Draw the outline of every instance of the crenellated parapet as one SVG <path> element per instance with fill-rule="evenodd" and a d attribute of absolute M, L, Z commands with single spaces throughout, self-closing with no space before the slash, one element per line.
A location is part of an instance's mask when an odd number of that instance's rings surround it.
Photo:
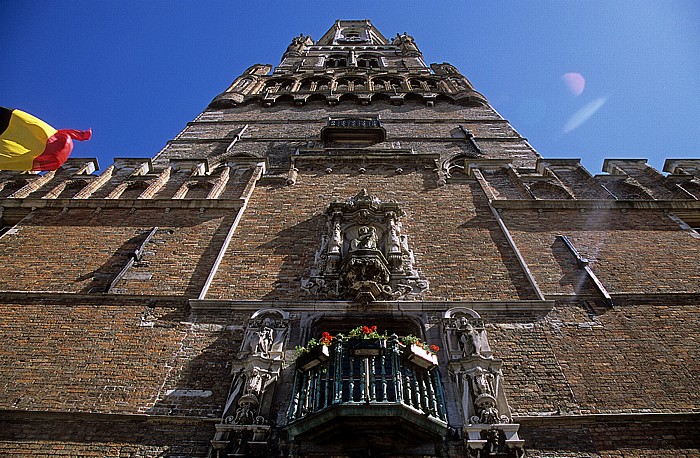
<path fill-rule="evenodd" d="M 535 168 L 514 167 L 512 161 L 495 159 L 466 158 L 465 172 L 467 176 L 478 180 L 491 200 L 578 201 L 696 201 L 700 199 L 700 183 L 698 176 L 677 166 L 668 166 L 667 171 L 681 171 L 666 176 L 647 164 L 646 159 L 609 159 L 605 161 L 603 167 L 606 174 L 591 175 L 576 159 L 539 159 Z M 693 168 L 698 160 L 685 160 L 684 164 L 696 174 L 698 168 Z M 458 177 L 452 168 L 451 176 Z"/>
<path fill-rule="evenodd" d="M 96 174 L 97 164 L 96 159 L 71 158 L 57 170 L 42 174 L 15 172 L 0 172 L 0 201 L 4 201 L 5 205 L 34 207 L 50 205 L 48 201 L 60 201 L 60 206 L 77 206 L 104 205 L 109 201 L 159 200 L 163 201 L 212 200 L 239 200 L 245 187 L 260 159 L 247 157 L 227 159 L 214 164 L 208 159 L 169 159 L 162 167 L 155 167 L 149 158 L 118 158 L 100 174 Z"/>

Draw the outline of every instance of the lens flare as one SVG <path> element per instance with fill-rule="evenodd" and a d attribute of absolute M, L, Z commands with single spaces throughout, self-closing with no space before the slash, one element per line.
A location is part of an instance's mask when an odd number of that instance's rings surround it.
<path fill-rule="evenodd" d="M 564 133 L 569 133 L 582 125 L 600 109 L 607 101 L 607 97 L 600 97 L 587 104 L 571 116 L 564 128 Z"/>
<path fill-rule="evenodd" d="M 578 96 L 582 94 L 585 88 L 585 79 L 580 73 L 574 72 L 570 72 L 562 75 L 562 78 L 567 86 L 569 90 L 574 96 Z"/>

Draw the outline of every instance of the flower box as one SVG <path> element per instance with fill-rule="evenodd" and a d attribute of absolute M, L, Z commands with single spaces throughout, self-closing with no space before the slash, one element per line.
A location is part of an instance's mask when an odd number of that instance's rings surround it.
<path fill-rule="evenodd" d="M 416 344 L 412 344 L 412 345 L 404 347 L 403 352 L 403 356 L 410 362 L 424 369 L 431 369 L 437 365 L 438 363 L 437 355 L 427 350 Z"/>
<path fill-rule="evenodd" d="M 321 364 L 329 359 L 330 355 L 329 347 L 325 345 L 318 345 L 313 347 L 307 352 L 297 357 L 296 362 L 297 368 L 302 371 L 307 371 Z"/>
<path fill-rule="evenodd" d="M 382 338 L 371 338 L 367 339 L 361 338 L 350 338 L 348 343 L 351 353 L 354 357 L 379 356 L 384 354 L 386 347 L 386 340 Z"/>

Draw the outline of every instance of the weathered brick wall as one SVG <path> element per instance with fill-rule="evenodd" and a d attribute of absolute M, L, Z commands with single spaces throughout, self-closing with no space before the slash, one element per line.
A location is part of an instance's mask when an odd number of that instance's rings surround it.
<path fill-rule="evenodd" d="M 0 353 L 0 384 L 4 393 L 0 400 L 0 409 L 117 413 L 145 413 L 171 415 L 220 416 L 230 382 L 228 365 L 240 346 L 242 318 L 229 316 L 226 324 L 200 323 L 182 307 L 157 306 L 148 309 L 145 304 L 106 305 L 97 301 L 87 304 L 77 304 L 44 301 L 40 303 L 6 303 L 2 305 L 3 316 L 0 324 L 4 347 Z"/>
<path fill-rule="evenodd" d="M 556 237 L 560 235 L 566 235 L 582 256 L 590 260 L 592 269 L 610 293 L 695 293 L 700 291 L 700 273 L 697 268 L 700 257 L 700 243 L 687 232 L 683 230 L 661 210 L 635 210 L 623 211 L 619 209 L 583 210 L 511 210 L 503 209 L 501 214 L 517 245 L 545 294 L 572 294 L 583 291 L 576 275 L 572 275 L 571 264 L 573 257 Z"/>
<path fill-rule="evenodd" d="M 697 416 L 677 418 L 668 416 L 659 418 L 590 418 L 583 420 L 563 421 L 527 420 L 522 423 L 520 432 L 528 438 L 526 449 L 528 457 L 545 458 L 656 458 L 660 457 L 691 458 L 700 457 L 699 424 Z"/>
<path fill-rule="evenodd" d="M 206 456 L 210 440 L 214 433 L 213 422 L 200 419 L 173 420 L 169 419 L 121 416 L 52 414 L 48 413 L 33 415 L 22 413 L 0 412 L 0 455 L 11 457 L 148 457 L 181 457 Z"/>
<path fill-rule="evenodd" d="M 700 401 L 700 394 L 696 388 L 700 383 L 700 373 L 697 362 L 700 357 L 700 348 L 694 343 L 699 339 L 700 305 L 695 302 L 681 304 L 671 298 L 646 303 L 624 304 L 603 311 L 592 318 L 588 309 L 571 305 L 560 305 L 543 319 L 534 323 L 508 324 L 492 323 L 488 330 L 490 342 L 495 356 L 504 360 L 505 387 L 510 405 L 516 415 L 563 415 L 572 413 L 669 412 L 695 412 Z"/>
<path fill-rule="evenodd" d="M 416 267 L 432 283 L 424 299 L 486 300 L 534 299 L 534 294 L 478 188 L 473 184 L 462 184 L 439 187 L 435 184 L 437 173 L 400 162 L 379 166 L 364 164 L 367 171 L 364 175 L 358 172 L 360 165 L 344 165 L 329 161 L 323 164 L 300 166 L 298 182 L 292 186 L 286 186 L 283 180 L 264 180 L 259 183 L 214 280 L 207 298 L 272 299 L 309 299 L 300 288 L 300 277 L 308 275 L 326 223 L 324 213 L 334 199 L 345 201 L 364 188 L 381 199 L 398 201 L 408 214 L 402 218 L 402 233 L 407 236 L 416 258 Z M 405 172 L 399 175 L 394 170 L 403 165 Z M 333 172 L 329 174 L 324 171 L 327 166 L 332 166 Z"/>
<path fill-rule="evenodd" d="M 42 209 L 34 212 L 16 227 L 16 233 L 6 234 L 0 239 L 0 255 L 4 258 L 0 270 L 0 289 L 7 291 L 91 292 L 102 291 L 127 262 L 129 254 L 135 250 L 152 228 L 157 226 L 161 229 L 146 247 L 143 258 L 117 286 L 119 293 L 177 295 L 196 296 L 208 274 L 225 235 L 235 216 L 235 210 L 209 210 L 202 212 L 195 210 L 148 210 L 106 209 L 99 212 L 91 209 L 71 209 L 66 212 L 56 209 Z"/>

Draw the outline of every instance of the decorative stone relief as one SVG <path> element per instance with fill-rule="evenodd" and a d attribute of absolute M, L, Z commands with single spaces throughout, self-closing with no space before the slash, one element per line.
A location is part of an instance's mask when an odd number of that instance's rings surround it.
<path fill-rule="evenodd" d="M 521 457 L 523 441 L 518 438 L 519 425 L 512 423 L 510 411 L 502 385 L 502 361 L 493 357 L 482 318 L 474 310 L 463 308 L 452 308 L 443 315 L 445 346 L 448 354 L 450 374 L 458 387 L 461 395 L 463 433 L 466 437 L 466 442 L 472 456 L 484 457 L 498 456 Z"/>
<path fill-rule="evenodd" d="M 232 364 L 232 383 L 223 411 L 221 423 L 216 426 L 217 431 L 212 446 L 217 456 L 254 456 L 266 453 L 271 425 L 270 420 L 274 388 L 283 365 L 284 349 L 287 339 L 289 317 L 287 313 L 277 309 L 266 309 L 255 312 L 250 318 L 238 357 Z"/>
<path fill-rule="evenodd" d="M 332 202 L 326 213 L 328 218 L 326 233 L 321 235 L 320 247 L 316 253 L 310 277 L 302 279 L 302 288 L 320 298 L 351 300 L 364 303 L 380 300 L 398 300 L 417 299 L 421 293 L 427 291 L 429 284 L 414 267 L 415 259 L 409 247 L 407 235 L 402 235 L 400 217 L 405 214 L 396 202 L 382 202 L 364 189 L 346 202 Z"/>

